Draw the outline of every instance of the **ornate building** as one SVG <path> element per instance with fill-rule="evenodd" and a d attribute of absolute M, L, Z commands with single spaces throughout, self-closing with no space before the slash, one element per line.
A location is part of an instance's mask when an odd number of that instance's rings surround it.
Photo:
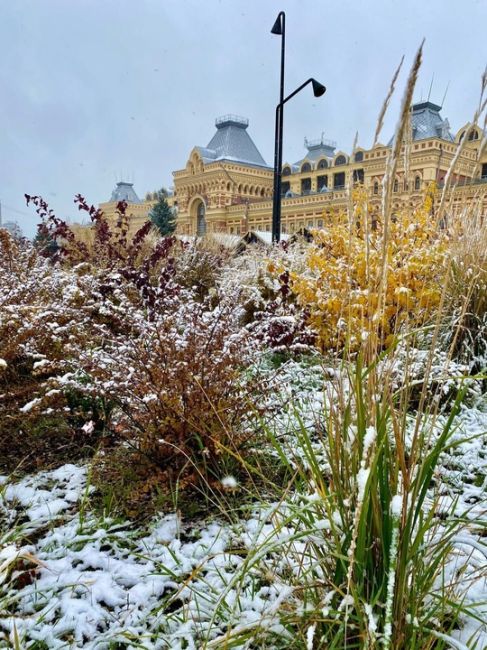
<path fill-rule="evenodd" d="M 243 234 L 249 230 L 270 231 L 272 210 L 272 169 L 266 165 L 247 132 L 248 120 L 226 115 L 216 121 L 217 132 L 206 148 L 194 147 L 184 170 L 173 171 L 176 202 L 178 206 L 178 232 L 188 234 L 220 231 Z M 363 184 L 369 193 L 372 209 L 379 208 L 387 156 L 392 140 L 386 145 L 378 144 L 371 149 L 358 148 L 350 155 L 336 148 L 336 143 L 322 139 L 314 141 L 305 140 L 306 153 L 300 161 L 284 163 L 282 171 L 282 231 L 291 233 L 305 227 L 321 227 L 326 215 L 346 207 L 348 184 Z M 412 106 L 408 169 L 400 161 L 393 185 L 393 209 L 421 202 L 424 188 L 433 180 L 441 186 L 462 138 L 467 137 L 467 142 L 458 159 L 452 181 L 455 186 L 452 209 L 464 203 L 464 199 L 482 201 L 483 213 L 487 216 L 487 148 L 479 162 L 478 152 L 482 139 L 482 130 L 467 123 L 455 136 L 451 134 L 448 121 L 440 116 L 441 107 L 430 102 L 423 102 Z"/>
<path fill-rule="evenodd" d="M 173 172 L 174 180 L 174 193 L 177 201 L 178 213 L 178 231 L 187 234 L 202 234 L 206 232 L 246 232 L 250 225 L 250 215 L 253 205 L 268 204 L 272 201 L 273 170 L 267 165 L 248 133 L 248 120 L 237 116 L 227 115 L 216 120 L 216 133 L 206 147 L 195 147 L 190 154 L 185 169 Z"/>
<path fill-rule="evenodd" d="M 210 231 L 243 234 L 250 230 L 271 231 L 273 169 L 267 165 L 248 133 L 248 119 L 226 114 L 215 121 L 216 132 L 206 147 L 194 146 L 184 168 L 174 172 L 174 191 L 167 201 L 178 211 L 177 230 L 180 234 L 203 234 Z M 451 212 L 459 211 L 468 203 L 477 202 L 479 209 L 487 217 L 487 147 L 478 155 L 485 136 L 479 127 L 467 123 L 453 136 L 447 119 L 442 119 L 440 106 L 428 101 L 412 105 L 408 147 L 407 166 L 401 156 L 393 184 L 393 210 L 416 206 L 422 199 L 424 189 L 433 181 L 441 186 L 460 143 L 464 145 L 455 164 L 449 208 Z M 357 148 L 350 155 L 336 147 L 336 143 L 321 138 L 315 141 L 304 140 L 306 154 L 296 162 L 285 162 L 282 171 L 282 231 L 291 233 L 306 227 L 321 227 L 327 215 L 346 208 L 348 201 L 348 186 L 362 183 L 370 195 L 371 210 L 379 209 L 387 156 L 393 141 L 385 145 L 379 143 L 371 149 Z M 150 195 L 141 202 L 130 183 L 118 183 L 109 202 L 99 205 L 107 215 L 113 215 L 117 201 L 123 198 L 129 202 L 128 214 L 133 215 L 134 226 L 144 221 L 154 203 Z"/>

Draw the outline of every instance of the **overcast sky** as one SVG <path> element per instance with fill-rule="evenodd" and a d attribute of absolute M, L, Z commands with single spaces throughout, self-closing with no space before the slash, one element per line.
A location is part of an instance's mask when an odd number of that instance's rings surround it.
<path fill-rule="evenodd" d="M 133 180 L 139 196 L 162 186 L 172 186 L 172 171 L 184 167 L 193 145 L 207 145 L 215 130 L 214 119 L 230 112 L 250 118 L 249 133 L 269 165 L 273 160 L 274 112 L 278 97 L 280 37 L 269 34 L 279 9 L 287 11 L 286 95 L 312 75 L 328 87 L 326 95 L 316 100 L 308 88 L 286 105 L 284 133 L 284 160 L 294 161 L 304 156 L 303 137 L 336 139 L 339 148 L 349 152 L 357 130 L 360 146 L 371 147 L 377 116 L 399 60 L 405 54 L 405 65 L 399 86 L 401 91 L 415 52 L 423 36 L 426 41 L 416 100 L 427 97 L 434 73 L 431 100 L 440 104 L 449 81 L 443 112 L 454 132 L 470 119 L 478 101 L 480 77 L 487 60 L 487 0 L 260 0 L 0 0 L 0 194 L 4 220 L 16 220 L 29 237 L 35 232 L 36 216 L 25 205 L 23 193 L 42 194 L 60 217 L 77 219 L 73 196 L 80 191 L 93 204 L 108 200 L 117 179 Z M 381 140 L 387 141 L 396 122 L 400 92 L 391 106 Z"/>

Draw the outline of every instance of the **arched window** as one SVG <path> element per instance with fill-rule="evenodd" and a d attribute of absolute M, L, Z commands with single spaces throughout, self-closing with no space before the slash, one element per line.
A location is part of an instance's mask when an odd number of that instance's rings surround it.
<path fill-rule="evenodd" d="M 357 151 L 355 154 L 354 158 L 355 162 L 362 162 L 364 157 L 364 155 L 362 151 Z"/>
<path fill-rule="evenodd" d="M 285 166 L 282 171 L 282 175 L 286 176 L 291 174 L 291 168 L 289 166 Z"/>
<path fill-rule="evenodd" d="M 339 155 L 335 160 L 335 165 L 337 166 L 346 164 L 346 160 L 345 156 L 341 155 Z"/>
<path fill-rule="evenodd" d="M 301 172 L 307 172 L 311 171 L 311 167 L 310 163 L 307 162 L 303 164 L 301 168 Z"/>
<path fill-rule="evenodd" d="M 420 176 L 416 176 L 415 178 L 414 189 L 417 190 L 415 191 L 420 190 L 421 184 L 421 180 Z"/>
<path fill-rule="evenodd" d="M 463 139 L 465 135 L 465 131 L 463 132 L 462 132 L 459 138 L 459 142 L 461 142 Z"/>
<path fill-rule="evenodd" d="M 398 178 L 394 180 L 393 188 L 393 192 L 398 192 L 399 186 Z"/>
<path fill-rule="evenodd" d="M 203 236 L 206 232 L 205 208 L 204 202 L 200 202 L 197 208 L 197 236 Z"/>
<path fill-rule="evenodd" d="M 231 186 L 230 182 L 228 182 L 226 187 L 227 191 L 230 191 L 231 187 Z"/>
<path fill-rule="evenodd" d="M 379 193 L 379 183 L 376 181 L 375 180 L 373 187 L 373 194 L 376 195 Z"/>
<path fill-rule="evenodd" d="M 328 168 L 328 161 L 325 159 L 321 159 L 318 164 L 318 169 L 323 169 Z"/>
<path fill-rule="evenodd" d="M 479 135 L 477 130 L 476 129 L 472 129 L 469 134 L 468 136 L 468 140 L 470 141 L 477 140 L 479 139 Z"/>

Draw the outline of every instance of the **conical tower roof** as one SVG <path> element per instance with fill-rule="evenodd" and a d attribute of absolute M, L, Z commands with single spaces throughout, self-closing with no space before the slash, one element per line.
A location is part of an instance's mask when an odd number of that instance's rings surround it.
<path fill-rule="evenodd" d="M 431 102 L 430 101 L 414 104 L 411 109 L 411 116 L 413 140 L 419 140 L 434 137 L 440 138 L 445 140 L 454 141 L 454 136 L 450 133 L 448 120 L 441 117 L 440 112 L 442 107 Z"/>
<path fill-rule="evenodd" d="M 440 113 L 442 107 L 429 101 L 417 103 L 412 105 L 411 110 L 411 118 L 412 139 L 415 141 L 432 138 L 439 138 L 449 141 L 454 141 L 454 138 L 450 131 L 450 126 L 448 120 L 443 118 Z M 394 137 L 389 141 L 388 146 L 391 146 L 394 139 Z"/>
<path fill-rule="evenodd" d="M 226 115 L 216 119 L 215 126 L 218 129 L 206 147 L 197 147 L 200 154 L 206 163 L 222 160 L 232 161 L 251 166 L 268 167 L 253 141 L 247 131 L 249 122 L 248 119 L 232 115 Z"/>
<path fill-rule="evenodd" d="M 130 183 L 122 181 L 117 183 L 115 188 L 112 193 L 110 201 L 125 201 L 129 203 L 136 203 L 140 204 L 142 202 L 137 195 L 133 187 L 133 183 Z"/>

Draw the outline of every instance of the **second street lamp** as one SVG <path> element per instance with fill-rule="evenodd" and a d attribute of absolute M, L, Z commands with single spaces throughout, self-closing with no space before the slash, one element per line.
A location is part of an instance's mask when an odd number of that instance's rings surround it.
<path fill-rule="evenodd" d="M 277 244 L 280 240 L 281 226 L 281 191 L 282 169 L 282 141 L 284 104 L 297 94 L 306 86 L 311 83 L 315 97 L 321 97 L 326 91 L 326 87 L 313 78 L 310 78 L 285 98 L 281 98 L 281 100 L 276 107 L 275 126 L 275 152 L 273 209 L 272 220 L 272 241 Z"/>

